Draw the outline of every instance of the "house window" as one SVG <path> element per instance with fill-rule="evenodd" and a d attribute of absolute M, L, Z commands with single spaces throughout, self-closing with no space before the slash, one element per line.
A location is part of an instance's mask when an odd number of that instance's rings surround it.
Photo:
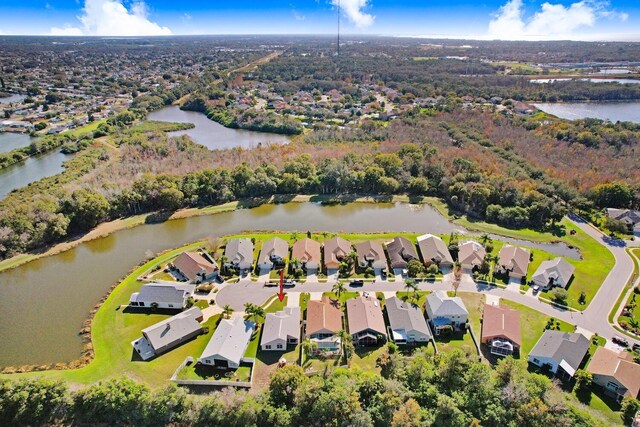
<path fill-rule="evenodd" d="M 533 363 L 538 364 L 540 364 L 540 361 L 536 358 L 534 358 L 533 361 Z"/>
<path fill-rule="evenodd" d="M 173 304 L 168 304 L 169 309 L 170 308 L 173 308 L 174 307 Z"/>
<path fill-rule="evenodd" d="M 271 345 L 267 345 L 264 347 L 268 350 L 272 348 L 272 346 Z"/>
<path fill-rule="evenodd" d="M 607 388 L 610 390 L 617 392 L 619 388 L 618 384 L 615 383 L 610 381 L 610 382 L 607 383 Z"/>
<path fill-rule="evenodd" d="M 283 347 L 283 345 L 281 344 L 277 344 L 277 349 L 282 349 Z"/>

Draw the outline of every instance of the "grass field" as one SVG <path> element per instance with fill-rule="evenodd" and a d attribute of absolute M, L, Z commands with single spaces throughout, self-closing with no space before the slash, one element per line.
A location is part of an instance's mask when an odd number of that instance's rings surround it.
<path fill-rule="evenodd" d="M 632 291 L 628 298 L 625 302 L 625 306 L 629 306 L 633 307 L 628 315 L 620 315 L 618 318 L 618 322 L 621 326 L 625 323 L 633 327 L 633 324 L 640 325 L 640 295 Z M 639 273 L 640 248 L 629 249 L 629 254 L 631 254 L 634 261 L 634 273 L 629 283 L 625 288 L 621 297 L 624 298 L 624 296 L 630 287 L 634 285 Z M 619 306 L 614 307 L 614 312 Z"/>

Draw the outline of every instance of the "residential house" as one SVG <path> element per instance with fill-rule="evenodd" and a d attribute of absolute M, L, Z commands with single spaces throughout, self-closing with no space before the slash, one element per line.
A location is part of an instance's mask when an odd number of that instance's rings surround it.
<path fill-rule="evenodd" d="M 347 300 L 346 304 L 348 323 L 348 331 L 356 345 L 361 346 L 372 346 L 384 343 L 386 337 L 385 324 L 379 301 L 375 297 L 361 297 Z"/>
<path fill-rule="evenodd" d="M 217 275 L 218 267 L 214 260 L 195 252 L 183 252 L 174 260 L 173 265 L 184 276 L 190 281 L 197 282 L 209 280 L 213 278 Z"/>
<path fill-rule="evenodd" d="M 563 258 L 559 257 L 552 260 L 543 261 L 535 271 L 532 277 L 532 283 L 539 286 L 544 289 L 548 289 L 554 286 L 559 286 L 563 288 L 567 287 L 573 276 L 575 269 L 576 268 Z"/>
<path fill-rule="evenodd" d="M 292 260 L 295 259 L 299 260 L 303 268 L 305 268 L 307 272 L 312 274 L 317 271 L 321 263 L 321 247 L 320 243 L 309 238 L 304 238 L 306 239 L 296 241 L 293 246 L 292 251 Z"/>
<path fill-rule="evenodd" d="M 386 269 L 387 265 L 386 257 L 382 245 L 376 241 L 369 240 L 355 245 L 355 247 L 360 267 L 364 268 L 369 266 L 375 269 Z"/>
<path fill-rule="evenodd" d="M 324 263 L 327 271 L 339 269 L 340 264 L 344 258 L 350 254 L 352 250 L 352 246 L 350 242 L 340 237 L 336 236 L 324 242 Z"/>
<path fill-rule="evenodd" d="M 410 260 L 419 259 L 416 249 L 413 243 L 404 237 L 395 237 L 392 242 L 387 244 L 387 251 L 390 259 L 391 269 L 406 269 Z"/>
<path fill-rule="evenodd" d="M 284 265 L 289 251 L 289 244 L 284 240 L 275 236 L 274 238 L 268 240 L 263 243 L 258 260 L 258 267 L 263 272 L 269 271 L 273 269 L 275 265 Z"/>
<path fill-rule="evenodd" d="M 431 341 L 432 335 L 421 308 L 418 306 L 402 300 L 396 297 L 386 299 L 385 306 L 390 325 L 389 330 L 390 330 L 389 337 L 397 344 L 407 344 L 425 342 Z"/>
<path fill-rule="evenodd" d="M 640 211 L 634 210 L 625 209 L 621 209 L 607 208 L 607 216 L 614 219 L 618 220 L 626 224 L 630 232 L 632 232 L 636 236 L 640 237 Z"/>
<path fill-rule="evenodd" d="M 230 368 L 234 369 L 239 367 L 252 336 L 256 328 L 255 322 L 245 320 L 241 317 L 235 317 L 231 319 L 222 319 L 198 361 L 200 363 L 222 368 Z"/>
<path fill-rule="evenodd" d="M 437 264 L 440 268 L 451 268 L 453 265 L 453 259 L 449 251 L 447 246 L 440 237 L 429 234 L 425 234 L 417 237 L 418 246 L 424 262 L 427 265 L 433 263 Z"/>
<path fill-rule="evenodd" d="M 508 274 L 510 278 L 521 279 L 526 277 L 530 260 L 530 251 L 522 248 L 510 245 L 504 245 L 499 253 L 499 259 L 496 268 L 496 272 L 503 274 Z"/>
<path fill-rule="evenodd" d="M 142 330 L 142 337 L 132 342 L 132 344 L 135 350 L 143 360 L 147 360 L 153 357 L 161 354 L 181 344 L 188 341 L 202 332 L 202 328 L 200 323 L 203 319 L 203 315 L 199 307 L 192 307 L 191 308 L 146 328 Z"/>
<path fill-rule="evenodd" d="M 328 296 L 323 296 L 321 301 L 314 300 L 308 301 L 307 308 L 305 330 L 305 336 L 311 340 L 316 342 L 318 346 L 318 352 L 327 352 L 337 354 L 341 353 L 341 339 L 336 335 L 343 329 L 342 314 L 339 301 L 334 303 Z"/>
<path fill-rule="evenodd" d="M 186 307 L 188 299 L 193 295 L 196 286 L 194 284 L 176 283 L 149 283 L 143 285 L 138 293 L 136 292 L 131 295 L 129 305 L 133 307 L 150 307 L 156 309 L 172 309 L 181 310 Z"/>
<path fill-rule="evenodd" d="M 548 368 L 550 372 L 564 377 L 566 376 L 573 377 L 576 371 L 580 366 L 591 344 L 589 339 L 580 333 L 570 333 L 554 330 L 546 330 L 536 344 L 529 354 L 528 361 L 537 366 L 543 368 Z"/>
<path fill-rule="evenodd" d="M 465 330 L 468 319 L 468 312 L 463 302 L 460 297 L 449 297 L 445 291 L 435 291 L 427 296 L 425 305 L 427 314 L 432 327 L 435 332 L 435 335 L 439 335 L 446 328 L 451 327 L 455 330 Z"/>
<path fill-rule="evenodd" d="M 264 351 L 286 351 L 288 345 L 297 345 L 300 340 L 300 324 L 301 316 L 299 307 L 285 307 L 284 309 L 275 313 L 268 313 L 265 318 L 261 341 L 261 349 Z"/>
<path fill-rule="evenodd" d="M 479 243 L 473 240 L 469 240 L 459 245 L 458 259 L 463 269 L 470 270 L 480 266 L 484 260 L 486 255 L 486 251 L 484 247 Z"/>
<path fill-rule="evenodd" d="M 251 270 L 253 263 L 253 257 L 254 245 L 250 238 L 236 238 L 228 241 L 225 250 L 225 256 L 227 260 L 226 265 L 228 268 L 232 268 L 238 270 L 238 272 L 243 273 Z"/>
<path fill-rule="evenodd" d="M 613 397 L 619 402 L 624 398 L 637 398 L 640 391 L 640 365 L 635 363 L 633 355 L 625 351 L 619 353 L 603 347 L 598 347 L 595 352 L 587 368 L 593 377 L 593 382 L 603 387 L 605 392 Z"/>
<path fill-rule="evenodd" d="M 499 356 L 506 356 L 514 354 L 519 354 L 522 343 L 520 317 L 520 313 L 516 310 L 511 309 L 494 305 L 486 304 L 484 310 L 482 324 L 481 342 L 487 346 L 492 354 Z"/>

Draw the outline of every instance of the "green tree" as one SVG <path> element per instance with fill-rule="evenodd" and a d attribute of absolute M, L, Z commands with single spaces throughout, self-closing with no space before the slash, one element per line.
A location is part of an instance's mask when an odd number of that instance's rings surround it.
<path fill-rule="evenodd" d="M 224 318 L 227 319 L 229 319 L 234 310 L 231 306 L 227 304 L 228 305 L 224 305 L 222 313 Z"/>
<path fill-rule="evenodd" d="M 578 369 L 575 373 L 574 377 L 576 381 L 575 387 L 577 391 L 582 392 L 588 390 L 592 383 L 593 379 L 592 374 L 588 371 L 582 369 Z"/>
<path fill-rule="evenodd" d="M 277 370 L 272 374 L 269 385 L 269 396 L 274 405 L 281 406 L 292 407 L 295 402 L 296 393 L 308 380 L 302 368 L 296 365 L 288 365 Z"/>
<path fill-rule="evenodd" d="M 136 425 L 142 424 L 149 391 L 147 387 L 127 378 L 121 378 L 100 382 L 78 392 L 74 396 L 75 419 L 82 424 Z"/>
<path fill-rule="evenodd" d="M 100 222 L 106 219 L 110 206 L 106 198 L 102 195 L 87 189 L 80 189 L 74 191 L 69 199 L 64 200 L 62 204 L 62 209 L 66 216 L 70 217 L 70 227 L 75 230 L 84 231 L 93 228 Z"/>
<path fill-rule="evenodd" d="M 14 381 L 0 380 L 0 425 L 7 426 L 52 425 L 62 418 L 70 403 L 67 393 L 66 385 L 62 382 L 41 378 L 21 379 Z"/>
<path fill-rule="evenodd" d="M 345 284 L 341 281 L 337 281 L 333 286 L 332 288 L 332 292 L 337 296 L 337 302 L 340 302 L 342 294 L 346 292 L 346 288 Z"/>
<path fill-rule="evenodd" d="M 415 278 L 418 277 L 422 276 L 424 273 L 424 265 L 420 260 L 416 259 L 413 259 L 408 262 L 407 267 L 409 277 Z"/>
<path fill-rule="evenodd" d="M 552 297 L 554 301 L 560 304 L 566 304 L 568 296 L 568 292 L 564 289 L 559 287 L 556 287 L 551 291 Z"/>

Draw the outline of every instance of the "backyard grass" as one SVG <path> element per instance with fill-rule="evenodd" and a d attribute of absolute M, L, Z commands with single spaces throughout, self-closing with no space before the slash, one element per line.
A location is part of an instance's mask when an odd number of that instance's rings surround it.
<path fill-rule="evenodd" d="M 472 356 L 478 355 L 477 354 L 476 348 L 470 333 L 468 332 L 464 333 L 460 332 L 456 332 L 449 336 L 445 336 L 442 334 L 436 337 L 436 345 L 439 352 L 450 352 L 457 349 L 462 350 L 466 354 Z"/>
<path fill-rule="evenodd" d="M 350 361 L 351 367 L 359 369 L 365 372 L 371 372 L 379 374 L 380 372 L 380 368 L 376 366 L 377 359 L 382 354 L 387 351 L 386 346 L 382 346 L 378 347 L 374 347 L 356 348 L 355 352 L 352 356 Z"/>
<path fill-rule="evenodd" d="M 418 291 L 418 292 L 414 294 L 418 297 L 416 304 L 421 307 L 423 307 L 427 297 L 427 295 L 431 292 L 427 291 Z M 412 300 L 414 293 L 415 292 L 402 291 L 398 291 L 396 294 L 397 297 L 403 300 L 407 297 L 407 301 L 414 301 Z"/>
<path fill-rule="evenodd" d="M 202 364 L 198 364 L 194 362 L 189 365 L 184 366 L 177 374 L 177 379 L 188 380 L 212 380 L 245 381 L 249 381 L 251 376 L 251 366 L 242 365 L 237 369 L 226 369 L 226 370 Z"/>
<path fill-rule="evenodd" d="M 535 310 L 517 303 L 505 299 L 501 299 L 499 304 L 519 311 L 520 315 L 521 330 L 522 336 L 522 346 L 520 352 L 520 358 L 525 359 L 531 350 L 544 332 L 548 321 L 551 317 Z M 570 332 L 574 332 L 574 327 L 568 323 L 555 319 L 559 322 L 561 331 Z"/>
<path fill-rule="evenodd" d="M 131 342 L 141 336 L 141 330 L 171 316 L 172 315 L 149 312 L 132 312 L 125 308 L 128 303 L 131 293 L 138 291 L 142 284 L 137 278 L 157 265 L 161 265 L 184 250 L 190 250 L 199 247 L 202 243 L 194 243 L 165 253 L 137 268 L 114 290 L 96 314 L 92 326 L 92 341 L 95 353 L 94 359 L 89 365 L 78 369 L 35 372 L 0 376 L 0 377 L 37 376 L 65 380 L 71 384 L 84 385 L 114 377 L 125 376 L 154 387 L 165 385 L 174 371 L 187 356 L 199 357 L 204 349 L 215 329 L 219 316 L 212 317 L 205 324 L 209 329 L 209 334 L 204 334 L 149 361 L 140 361 L 135 359 Z"/>
<path fill-rule="evenodd" d="M 627 315 L 620 315 L 618 318 L 618 322 L 621 326 L 625 323 L 631 325 L 636 324 L 640 324 L 640 309 L 638 306 L 640 302 L 640 294 L 636 294 L 635 292 L 631 292 L 625 303 L 625 307 L 629 306 L 633 307 Z M 634 272 L 630 280 L 624 289 L 616 305 L 613 309 L 609 320 L 611 321 L 617 310 L 620 304 L 625 297 L 629 289 L 634 285 L 639 273 L 640 248 L 635 248 L 627 250 L 632 257 L 634 264 Z"/>

